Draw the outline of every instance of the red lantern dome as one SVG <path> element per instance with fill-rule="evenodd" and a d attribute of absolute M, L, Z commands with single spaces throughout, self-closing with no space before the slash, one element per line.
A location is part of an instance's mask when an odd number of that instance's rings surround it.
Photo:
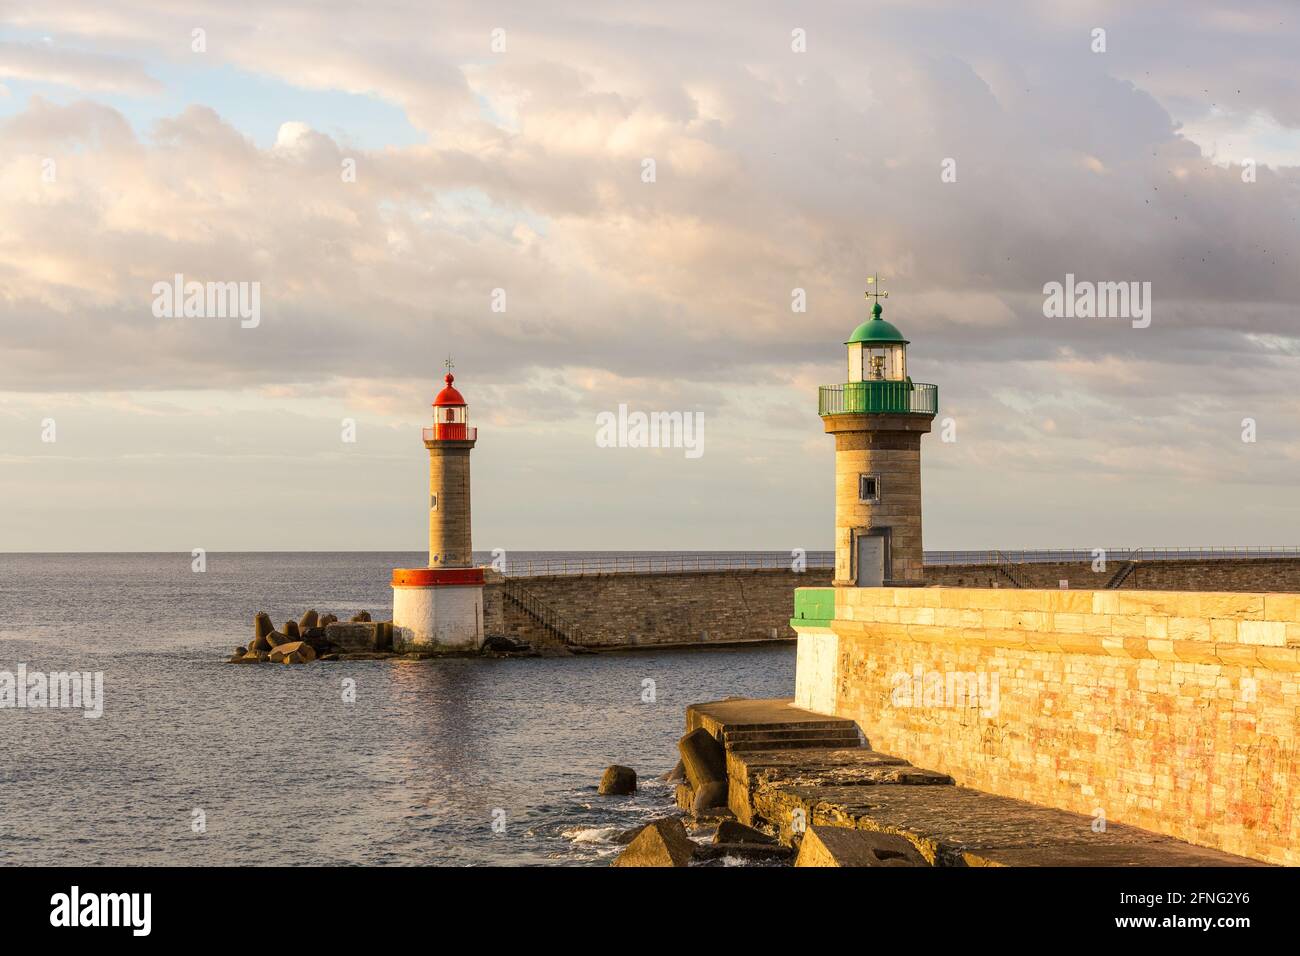
<path fill-rule="evenodd" d="M 431 447 L 431 443 L 446 441 L 463 442 L 472 442 L 476 440 L 476 429 L 468 425 L 468 412 L 466 400 L 453 384 L 454 377 L 449 370 L 445 377 L 445 386 L 437 395 L 433 403 L 433 427 L 423 429 L 423 438 L 426 445 Z"/>
<path fill-rule="evenodd" d="M 434 407 L 447 406 L 462 406 L 467 404 L 460 392 L 453 386 L 454 376 L 449 371 L 444 380 L 446 385 L 438 394 L 433 402 Z"/>

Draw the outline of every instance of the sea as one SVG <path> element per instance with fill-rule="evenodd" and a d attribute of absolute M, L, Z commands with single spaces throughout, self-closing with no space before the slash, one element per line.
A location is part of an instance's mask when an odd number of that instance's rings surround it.
<path fill-rule="evenodd" d="M 658 778 L 674 765 L 687 704 L 730 696 L 792 697 L 795 665 L 793 645 L 626 651 L 562 658 L 334 662 L 292 667 L 228 665 L 225 659 L 251 636 L 254 613 L 265 609 L 278 624 L 313 608 L 346 619 L 361 609 L 382 620 L 391 617 L 390 570 L 426 564 L 423 552 L 225 553 L 212 552 L 198 571 L 191 553 L 0 554 L 0 704 L 6 673 L 102 673 L 102 715 L 72 708 L 0 707 L 0 865 L 324 865 L 565 866 L 606 865 L 619 849 L 618 834 L 673 810 L 672 787 Z M 600 797 L 595 790 L 604 767 L 617 763 L 635 768 L 640 786 L 633 797 Z M 544 562 L 600 559 L 604 552 L 518 552 L 511 558 Z"/>

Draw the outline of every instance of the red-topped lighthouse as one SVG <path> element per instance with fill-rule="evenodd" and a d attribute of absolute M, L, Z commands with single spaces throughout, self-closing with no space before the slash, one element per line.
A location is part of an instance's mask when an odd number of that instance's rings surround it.
<path fill-rule="evenodd" d="M 468 425 L 468 405 L 454 385 L 454 377 L 449 371 L 445 378 L 445 387 L 438 393 L 433 404 L 434 425 L 423 430 L 424 443 L 430 454 L 429 517 L 429 567 L 434 568 L 463 568 L 471 565 L 470 452 L 476 443 L 477 429 Z"/>
<path fill-rule="evenodd" d="M 430 455 L 429 502 L 429 559 L 427 568 L 394 570 L 392 584 L 394 591 L 394 642 L 408 649 L 435 648 L 479 648 L 483 639 L 482 589 L 484 580 L 483 569 L 472 565 L 470 453 L 476 443 L 477 429 L 468 424 L 468 404 L 454 383 L 450 358 L 444 386 L 433 402 L 433 425 L 423 429 L 423 441 Z"/>

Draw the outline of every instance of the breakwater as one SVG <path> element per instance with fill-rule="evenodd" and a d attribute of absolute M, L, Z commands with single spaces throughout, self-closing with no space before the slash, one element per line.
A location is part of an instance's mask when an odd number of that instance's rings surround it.
<path fill-rule="evenodd" d="M 563 645 L 602 649 L 649 646 L 710 645 L 795 640 L 790 624 L 794 588 L 830 586 L 833 570 L 823 555 L 810 556 L 803 571 L 792 570 L 790 561 L 769 558 L 769 566 L 750 566 L 741 558 L 730 568 L 726 559 L 695 560 L 680 557 L 669 560 L 542 562 L 522 566 L 525 573 L 488 574 L 484 595 L 484 631 L 535 645 Z M 1232 556 L 1112 560 L 1097 568 L 1093 560 L 999 560 L 975 563 L 926 564 L 925 584 L 952 587 L 1018 589 L 1034 588 L 1069 589 L 1261 592 L 1300 592 L 1300 556 L 1254 557 Z"/>
<path fill-rule="evenodd" d="M 831 569 L 810 569 L 801 573 L 783 569 L 739 569 L 666 572 L 616 572 L 603 574 L 489 578 L 484 590 L 484 632 L 497 633 L 537 646 L 556 643 L 599 649 L 626 647 L 735 644 L 795 639 L 789 624 L 794 588 L 830 585 Z"/>

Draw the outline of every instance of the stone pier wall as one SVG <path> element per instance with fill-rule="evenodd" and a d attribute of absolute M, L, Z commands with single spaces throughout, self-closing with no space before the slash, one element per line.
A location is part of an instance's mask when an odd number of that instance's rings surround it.
<path fill-rule="evenodd" d="M 795 638 L 789 623 L 794 588 L 830 585 L 832 573 L 828 568 L 797 573 L 780 569 L 696 571 L 669 574 L 629 573 L 511 578 L 566 620 L 578 625 L 577 642 L 599 648 L 652 644 L 711 644 Z M 1300 591 L 1300 559 L 1149 562 L 1141 565 L 1122 582 L 1122 591 L 1140 585 L 1149 590 L 1201 588 L 1234 591 Z M 1057 588 L 1064 579 L 1072 589 L 1101 587 L 1120 569 L 1113 561 L 1103 574 L 1094 573 L 1088 563 L 1054 563 L 1011 565 L 1009 578 L 997 565 L 933 566 L 925 568 L 926 583 L 973 588 Z M 517 605 L 504 599 L 502 578 L 490 575 L 484 594 L 485 631 L 535 643 L 560 639 Z"/>
<path fill-rule="evenodd" d="M 952 775 L 960 785 L 1136 826 L 1228 852 L 1280 864 L 1300 865 L 1300 595 L 1279 593 L 931 588 L 834 589 L 835 619 L 800 625 L 796 705 L 856 721 L 874 748 Z"/>
<path fill-rule="evenodd" d="M 792 596 L 796 587 L 829 585 L 831 570 L 811 570 L 801 573 L 778 569 L 524 577 L 510 579 L 552 608 L 565 621 L 576 625 L 575 642 L 589 647 L 613 647 L 683 644 L 717 644 L 795 639 L 790 624 Z M 541 639 L 545 633 L 536 620 L 503 595 L 507 584 L 498 579 L 485 587 L 485 631 L 527 640 Z"/>

